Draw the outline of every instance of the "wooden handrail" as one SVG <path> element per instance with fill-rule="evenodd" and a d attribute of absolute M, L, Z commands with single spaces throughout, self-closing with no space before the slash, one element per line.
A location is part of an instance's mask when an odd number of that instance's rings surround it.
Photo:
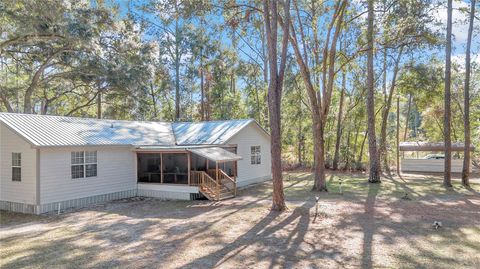
<path fill-rule="evenodd" d="M 219 200 L 219 186 L 218 182 L 208 175 L 207 173 L 203 172 L 203 178 L 202 187 L 204 187 L 208 189 L 215 194 L 215 195 L 214 199 Z"/>
<path fill-rule="evenodd" d="M 216 185 L 217 182 L 211 177 L 209 175 L 202 171 L 202 172 L 204 175 L 204 181 L 201 183 L 205 183 L 205 181 L 208 181 L 206 182 L 210 181 L 211 183 Z M 205 180 L 206 178 L 207 180 Z"/>
<path fill-rule="evenodd" d="M 212 195 L 215 197 L 211 197 L 216 200 L 218 200 L 219 199 L 218 186 L 217 182 L 208 174 L 204 171 L 191 171 L 191 185 L 196 185 L 209 191 L 214 194 Z"/>
<path fill-rule="evenodd" d="M 202 184 L 203 171 L 191 171 L 191 178 L 190 185 L 194 186 L 198 186 Z"/>
<path fill-rule="evenodd" d="M 222 185 L 234 193 L 234 196 L 236 196 L 236 181 L 222 170 L 220 168 L 219 170 L 219 180 L 221 184 Z M 228 182 L 226 183 L 225 184 L 225 179 Z M 230 185 L 232 186 L 229 186 Z"/>
<path fill-rule="evenodd" d="M 210 169 L 206 171 L 191 171 L 191 185 L 195 185 L 207 190 L 214 195 L 213 199 L 218 200 L 220 199 L 220 187 L 222 186 L 226 188 L 230 191 L 234 193 L 234 196 L 236 196 L 236 180 L 220 169 L 218 169 L 218 181 L 216 180 L 217 174 L 217 169 Z"/>
<path fill-rule="evenodd" d="M 222 178 L 228 179 L 234 183 L 236 183 L 234 179 L 224 172 L 223 170 L 219 169 L 219 171 L 222 176 L 221 178 L 224 179 Z"/>

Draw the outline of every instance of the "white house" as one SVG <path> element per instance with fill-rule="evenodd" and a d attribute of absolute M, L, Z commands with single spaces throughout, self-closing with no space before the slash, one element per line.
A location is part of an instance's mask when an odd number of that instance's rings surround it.
<path fill-rule="evenodd" d="M 235 195 L 237 187 L 271 179 L 270 154 L 270 135 L 253 119 L 203 122 L 178 122 L 174 123 L 160 122 L 110 120 L 24 114 L 0 113 L 0 209 L 38 214 L 54 210 L 82 206 L 93 203 L 136 196 L 145 196 L 172 199 L 194 199 L 204 196 L 212 200 L 221 200 Z"/>

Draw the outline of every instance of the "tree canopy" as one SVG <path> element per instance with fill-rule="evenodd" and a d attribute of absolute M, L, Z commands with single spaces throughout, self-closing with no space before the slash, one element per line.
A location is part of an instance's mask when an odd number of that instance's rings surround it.
<path fill-rule="evenodd" d="M 326 188 L 323 168 L 366 170 L 371 155 L 378 150 L 379 169 L 388 172 L 395 162 L 397 132 L 401 141 L 443 141 L 446 25 L 437 14 L 445 11 L 447 1 L 393 0 L 350 1 L 346 0 L 325 1 L 303 0 L 279 1 L 274 11 L 272 1 L 234 0 L 152 0 L 138 2 L 48 0 L 44 1 L 24 0 L 12 1 L 0 0 L 0 111 L 122 119 L 186 121 L 232 119 L 251 117 L 271 132 L 272 112 L 278 113 L 280 121 L 283 167 L 307 166 L 314 168 L 318 191 Z M 466 65 L 463 49 L 467 44 L 460 39 L 454 41 L 451 75 L 451 136 L 453 142 L 462 142 L 464 138 L 464 112 L 468 110 L 472 144 L 480 149 L 480 75 L 478 42 L 471 45 L 472 60 L 469 68 L 468 95 L 464 94 Z M 454 27 L 462 27 L 472 22 L 470 39 L 478 37 L 478 9 L 470 9 L 468 1 L 457 4 Z M 283 84 L 283 91 L 268 90 L 272 83 Z M 276 111 L 268 98 L 275 98 L 282 108 Z M 479 164 L 480 152 L 473 153 L 473 162 Z M 465 110 L 465 95 L 469 103 L 469 109 Z"/>

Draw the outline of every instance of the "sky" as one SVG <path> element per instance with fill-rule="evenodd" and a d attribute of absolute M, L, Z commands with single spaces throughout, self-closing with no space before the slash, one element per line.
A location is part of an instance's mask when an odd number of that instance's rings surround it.
<path fill-rule="evenodd" d="M 454 37 L 453 42 L 453 52 L 452 61 L 460 61 L 463 65 L 465 60 L 465 55 L 466 45 L 468 34 L 468 21 L 466 21 L 466 14 L 459 9 L 466 9 L 470 10 L 470 1 L 465 1 L 453 1 L 453 7 L 452 18 L 454 23 L 452 27 L 452 33 Z M 477 62 L 475 63 L 480 64 L 480 36 L 477 30 L 472 39 L 472 62 Z M 446 6 L 439 9 L 436 15 L 443 24 L 446 30 L 447 18 L 447 10 Z M 477 17 L 480 12 L 480 6 L 477 1 L 476 11 Z M 478 27 L 480 22 L 476 19 L 473 24 Z"/>
<path fill-rule="evenodd" d="M 468 29 L 467 13 L 460 10 L 462 9 L 469 10 L 470 6 L 470 0 L 453 0 L 453 22 L 454 22 L 452 30 L 453 36 L 452 62 L 457 63 L 461 69 L 465 63 L 465 54 Z M 447 13 L 446 0 L 434 0 L 445 2 L 436 12 L 435 16 L 441 24 L 440 26 L 436 25 L 430 25 L 432 29 L 437 30 L 445 34 L 446 33 Z M 480 35 L 479 31 L 476 31 L 472 40 L 472 61 L 480 65 Z M 148 0 L 129 1 L 131 0 L 112 0 L 120 6 L 120 11 L 121 15 L 126 15 L 128 8 L 128 6 L 133 7 L 136 5 L 140 5 Z M 445 47 L 437 49 L 428 49 L 420 53 L 424 56 L 436 55 L 440 59 L 445 58 Z M 248 46 L 243 46 L 242 48 L 244 52 L 239 54 L 241 58 L 248 60 L 248 56 L 244 54 L 250 52 Z M 224 34 L 222 42 L 225 46 L 229 46 L 231 44 L 231 40 Z M 351 0 L 353 5 L 365 6 L 364 0 Z M 153 21 L 158 20 L 155 16 L 147 15 L 148 20 Z M 477 4 L 477 18 L 480 13 L 480 5 Z M 218 18 L 218 23 L 223 22 L 222 18 Z M 480 22 L 476 21 L 476 25 L 480 28 Z M 366 13 L 363 17 L 363 19 L 366 19 Z"/>

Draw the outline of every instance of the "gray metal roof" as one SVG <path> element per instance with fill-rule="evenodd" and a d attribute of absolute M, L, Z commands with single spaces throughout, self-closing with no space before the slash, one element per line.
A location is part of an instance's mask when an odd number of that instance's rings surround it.
<path fill-rule="evenodd" d="M 224 144 L 237 133 L 247 125 L 255 121 L 252 119 L 246 119 L 244 120 L 212 121 L 204 122 L 181 122 L 173 123 L 172 126 L 176 138 L 177 144 L 182 145 L 214 144 Z"/>
<path fill-rule="evenodd" d="M 6 124 L 16 132 L 24 137 L 36 146 L 69 146 L 94 145 L 175 145 L 175 140 L 169 123 L 161 122 L 124 121 L 116 120 L 101 120 L 95 119 L 28 114 L 0 113 L 0 120 Z"/>
<path fill-rule="evenodd" d="M 203 157 L 216 162 L 224 162 L 241 160 L 243 158 L 242 157 L 236 154 L 219 147 L 210 147 L 206 148 L 191 148 L 187 150 L 189 151 Z"/>
<path fill-rule="evenodd" d="M 401 142 L 399 145 L 399 150 L 402 151 L 442 151 L 446 148 L 445 147 L 443 142 Z M 456 143 L 452 143 L 451 148 L 452 151 L 463 151 L 465 148 L 465 144 L 460 142 Z M 472 143 L 470 146 L 470 150 L 475 150 L 475 149 Z"/>
<path fill-rule="evenodd" d="M 255 121 L 251 119 L 246 120 L 217 121 L 196 123 L 188 122 L 177 123 L 157 122 L 112 120 L 68 117 L 11 113 L 0 113 L 0 122 L 4 123 L 11 129 L 35 146 L 83 146 L 94 145 L 159 146 L 194 145 L 206 144 L 211 145 L 225 143 L 242 129 L 250 123 Z"/>

